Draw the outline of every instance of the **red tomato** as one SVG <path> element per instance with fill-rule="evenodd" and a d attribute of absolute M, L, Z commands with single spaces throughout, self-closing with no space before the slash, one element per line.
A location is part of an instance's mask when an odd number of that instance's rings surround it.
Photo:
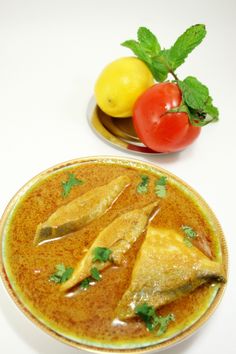
<path fill-rule="evenodd" d="M 156 84 L 143 93 L 138 99 L 135 104 L 133 114 L 133 124 L 138 136 L 143 143 L 154 151 L 161 152 L 175 152 L 183 149 L 193 142 L 198 136 L 202 128 L 191 125 L 187 113 L 181 112 L 176 113 L 168 112 L 169 110 L 180 106 L 182 99 L 182 94 L 176 83 L 161 83 L 160 84 Z"/>

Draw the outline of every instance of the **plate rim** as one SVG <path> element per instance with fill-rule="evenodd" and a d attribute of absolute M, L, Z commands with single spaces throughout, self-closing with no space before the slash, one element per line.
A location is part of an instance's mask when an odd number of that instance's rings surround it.
<path fill-rule="evenodd" d="M 145 156 L 149 157 L 153 156 L 154 157 L 160 157 L 168 155 L 174 155 L 179 153 L 182 151 L 170 152 L 145 152 L 128 149 L 121 145 L 115 143 L 108 139 L 107 139 L 97 130 L 92 122 L 96 110 L 98 106 L 97 107 L 96 101 L 94 96 L 91 96 L 91 97 L 88 103 L 86 111 L 87 121 L 91 129 L 98 138 L 108 145 L 120 151 L 136 155 L 145 157 Z M 102 126 L 106 133 L 115 139 L 119 140 L 115 135 L 114 135 L 101 123 Z M 124 140 L 120 140 L 123 144 L 129 144 Z M 145 145 L 142 146 L 145 148 Z"/>

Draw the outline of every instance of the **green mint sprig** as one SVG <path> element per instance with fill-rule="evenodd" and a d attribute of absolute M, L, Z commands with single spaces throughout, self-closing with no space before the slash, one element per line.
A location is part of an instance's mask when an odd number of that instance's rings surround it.
<path fill-rule="evenodd" d="M 219 120 L 219 111 L 213 104 L 208 88 L 204 85 L 196 78 L 192 76 L 188 76 L 183 80 L 179 79 L 175 71 L 179 66 L 183 64 L 188 56 L 202 41 L 206 35 L 206 29 L 204 24 L 196 24 L 187 29 L 175 42 L 170 49 L 162 49 L 156 36 L 148 29 L 144 27 L 139 27 L 137 34 L 137 40 L 128 40 L 122 43 L 121 45 L 131 49 L 136 56 L 146 64 L 152 73 L 154 78 L 158 82 L 164 82 L 170 73 L 174 78 L 174 80 L 178 85 L 182 93 L 182 104 L 176 108 L 169 111 L 173 112 L 186 112 L 189 117 L 190 123 L 195 126 L 202 126 Z"/>

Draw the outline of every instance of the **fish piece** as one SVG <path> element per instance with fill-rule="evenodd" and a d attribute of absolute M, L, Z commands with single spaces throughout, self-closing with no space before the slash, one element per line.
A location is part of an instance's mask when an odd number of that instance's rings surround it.
<path fill-rule="evenodd" d="M 119 265 L 121 262 L 124 254 L 130 249 L 133 244 L 143 232 L 152 214 L 159 204 L 159 201 L 155 201 L 140 209 L 136 209 L 126 213 L 118 217 L 104 229 L 100 232 L 84 257 L 80 260 L 75 269 L 72 276 L 68 281 L 61 285 L 61 290 L 64 291 L 74 286 L 79 283 L 84 279 L 90 276 L 91 267 L 95 267 L 100 271 L 114 264 Z M 93 252 L 96 247 L 100 247 L 109 248 L 112 252 L 111 256 L 112 264 L 110 261 L 104 262 L 93 262 Z"/>
<path fill-rule="evenodd" d="M 137 305 L 147 303 L 157 308 L 173 301 L 185 294 L 192 291 L 203 283 L 224 282 L 225 278 L 222 264 L 211 260 L 206 256 L 195 246 L 189 247 L 183 241 L 184 236 L 171 229 L 159 228 L 150 224 L 144 241 L 138 253 L 136 261 L 133 270 L 130 284 L 120 301 L 117 307 L 116 311 L 118 318 L 123 320 L 135 316 L 135 309 Z"/>
<path fill-rule="evenodd" d="M 101 216 L 107 211 L 122 192 L 129 185 L 130 181 L 129 177 L 124 175 L 113 180 L 107 184 L 93 189 L 73 200 L 67 204 L 60 207 L 43 223 L 39 224 L 37 228 L 34 243 L 37 244 L 53 239 L 57 238 L 78 230 L 95 219 Z"/>

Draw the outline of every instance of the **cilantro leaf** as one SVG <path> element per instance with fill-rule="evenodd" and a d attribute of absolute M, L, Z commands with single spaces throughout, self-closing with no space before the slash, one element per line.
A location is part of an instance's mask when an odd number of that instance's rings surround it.
<path fill-rule="evenodd" d="M 182 229 L 186 236 L 193 239 L 196 238 L 197 234 L 197 232 L 191 228 L 192 227 L 186 225 L 182 225 L 181 229 Z"/>
<path fill-rule="evenodd" d="M 74 174 L 70 173 L 69 172 L 68 180 L 62 182 L 62 186 L 63 190 L 62 195 L 64 198 L 68 196 L 72 188 L 73 187 L 75 186 L 84 184 L 84 181 L 80 179 L 77 178 Z"/>
<path fill-rule="evenodd" d="M 95 282 L 94 281 L 98 282 L 97 281 L 101 280 L 101 275 L 99 271 L 96 267 L 92 267 L 94 268 L 91 268 L 90 273 L 91 271 L 91 277 L 88 277 L 82 280 L 80 284 L 80 288 L 84 290 L 86 290 L 90 287 L 91 283 Z"/>
<path fill-rule="evenodd" d="M 206 30 L 205 25 L 201 24 L 197 24 L 193 26 L 192 26 L 185 31 L 176 41 L 173 46 L 172 46 L 168 52 L 168 60 L 171 66 L 172 70 L 174 70 L 182 64 L 183 64 L 188 55 L 192 52 L 194 48 L 200 44 L 204 38 L 206 34 Z"/>
<path fill-rule="evenodd" d="M 155 310 L 153 306 L 149 306 L 148 304 L 144 303 L 145 304 L 137 305 L 135 309 L 135 314 L 139 316 L 145 323 L 146 326 L 149 331 L 151 331 L 154 329 L 154 325 L 153 320 L 156 316 Z"/>
<path fill-rule="evenodd" d="M 199 81 L 194 77 L 190 76 L 189 76 L 182 81 L 178 80 L 178 84 L 182 92 L 184 100 L 187 105 L 193 109 L 200 110 L 204 110 L 207 101 L 209 96 L 209 93 L 208 88 Z"/>
<path fill-rule="evenodd" d="M 49 277 L 49 281 L 51 281 L 60 284 L 58 283 L 62 283 L 68 280 L 71 276 L 74 270 L 72 267 L 65 267 L 65 265 L 63 264 L 57 264 L 55 267 L 56 271 Z"/>
<path fill-rule="evenodd" d="M 192 240 L 196 238 L 197 236 L 197 232 L 191 228 L 192 227 L 186 225 L 182 225 L 181 228 L 182 231 L 184 232 L 185 236 L 183 240 L 186 245 L 186 246 L 191 247 L 192 247 Z"/>
<path fill-rule="evenodd" d="M 161 176 L 160 179 L 156 180 L 155 185 L 155 193 L 158 197 L 162 198 L 166 197 L 167 191 L 166 189 L 167 177 L 163 176 Z"/>
<path fill-rule="evenodd" d="M 49 277 L 49 281 L 57 283 L 61 283 L 61 278 L 54 274 L 53 274 Z"/>
<path fill-rule="evenodd" d="M 183 240 L 183 241 L 187 247 L 191 248 L 192 246 L 192 242 L 190 238 L 189 240 L 189 238 L 185 236 Z"/>
<path fill-rule="evenodd" d="M 107 262 L 110 258 L 110 256 L 112 252 L 113 251 L 109 249 L 104 247 L 95 247 L 97 248 L 93 249 L 93 262 L 97 262 L 95 261 L 102 262 Z"/>
<path fill-rule="evenodd" d="M 139 316 L 144 322 L 148 331 L 153 331 L 157 329 L 158 328 L 157 332 L 157 336 L 159 336 L 165 333 L 167 329 L 170 322 L 175 320 L 175 318 L 173 314 L 168 314 L 168 315 L 164 317 L 157 315 L 154 307 L 149 305 L 145 303 L 142 304 L 135 307 L 135 314 Z"/>
<path fill-rule="evenodd" d="M 140 194 L 144 194 L 148 192 L 149 181 L 149 177 L 146 175 L 141 175 L 140 178 L 141 176 L 141 181 L 138 185 L 137 188 L 137 192 Z"/>
<path fill-rule="evenodd" d="M 166 196 L 166 190 L 165 186 L 160 185 L 156 184 L 155 188 L 155 192 L 158 197 L 163 198 Z"/>
<path fill-rule="evenodd" d="M 156 37 L 148 28 L 144 27 L 140 27 L 137 33 L 138 39 L 142 47 L 147 51 L 149 51 L 153 56 L 153 53 L 157 55 L 158 55 L 161 49 L 160 45 Z"/>
<path fill-rule="evenodd" d="M 66 282 L 71 276 L 74 270 L 72 267 L 67 267 L 61 278 L 61 283 Z"/>
<path fill-rule="evenodd" d="M 160 185 L 165 186 L 167 182 L 167 177 L 165 176 L 161 176 L 159 180 L 157 181 L 158 185 Z"/>
<path fill-rule="evenodd" d="M 159 328 L 157 332 L 157 336 L 160 336 L 166 332 L 169 324 L 171 321 L 175 321 L 175 316 L 173 314 L 169 314 L 165 317 L 159 316 L 158 319 L 159 324 Z"/>
<path fill-rule="evenodd" d="M 94 280 L 99 281 L 101 279 L 101 275 L 99 271 L 96 267 L 92 267 L 94 268 L 91 268 L 91 276 Z"/>
<path fill-rule="evenodd" d="M 63 264 L 58 264 L 55 266 L 56 272 L 57 270 L 57 275 L 60 276 L 62 276 L 66 269 L 65 265 Z"/>
<path fill-rule="evenodd" d="M 90 285 L 91 279 L 90 278 L 86 278 L 82 280 L 80 284 L 80 288 L 86 290 Z"/>

